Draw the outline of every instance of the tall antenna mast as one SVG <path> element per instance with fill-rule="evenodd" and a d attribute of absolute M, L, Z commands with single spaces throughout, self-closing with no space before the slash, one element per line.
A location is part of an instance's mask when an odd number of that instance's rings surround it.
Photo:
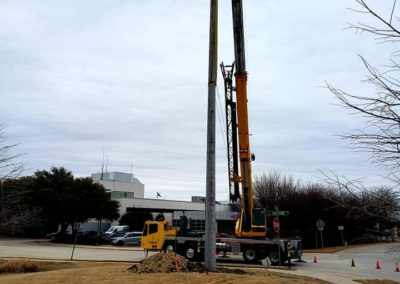
<path fill-rule="evenodd" d="M 104 148 L 103 150 L 102 160 L 101 171 L 101 175 L 100 180 L 103 180 L 104 178 Z"/>
<path fill-rule="evenodd" d="M 108 156 L 106 156 L 106 163 L 105 172 L 107 175 L 108 171 Z"/>

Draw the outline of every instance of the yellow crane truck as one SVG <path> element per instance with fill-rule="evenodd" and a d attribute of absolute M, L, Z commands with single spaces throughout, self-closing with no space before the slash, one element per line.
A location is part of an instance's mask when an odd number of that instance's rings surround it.
<path fill-rule="evenodd" d="M 200 261 L 204 260 L 204 246 L 205 244 L 204 233 L 198 232 L 191 232 L 186 230 L 187 223 L 185 223 L 185 219 L 181 218 L 180 227 L 173 227 L 166 221 L 146 221 L 141 241 L 141 247 L 148 251 L 164 251 L 168 253 L 176 252 L 184 256 L 190 260 L 196 260 Z M 283 263 L 289 259 L 301 259 L 301 240 L 274 239 L 260 238 L 244 238 L 234 237 L 222 234 L 217 236 L 216 241 L 216 253 L 219 255 L 225 255 L 229 253 L 237 254 L 242 253 L 244 260 L 249 263 L 255 263 L 268 257 L 271 264 L 276 265 Z"/>
<path fill-rule="evenodd" d="M 229 177 L 230 201 L 234 203 L 240 199 L 241 207 L 240 216 L 235 225 L 235 236 L 221 235 L 216 238 L 216 249 L 218 253 L 223 252 L 242 253 L 245 261 L 250 262 L 255 262 L 268 257 L 273 264 L 283 263 L 289 258 L 301 259 L 301 240 L 273 239 L 267 239 L 266 210 L 254 208 L 251 163 L 254 159 L 254 155 L 250 151 L 247 99 L 247 74 L 245 60 L 245 54 L 242 0 L 232 0 L 233 31 L 234 37 L 235 61 L 233 65 L 221 65 L 225 86 L 225 96 Z M 167 221 L 146 221 L 140 246 L 146 250 L 164 250 L 168 252 L 176 251 L 189 259 L 204 258 L 204 234 L 187 230 L 187 220 L 184 216 L 180 221 L 180 227 L 171 227 Z"/>

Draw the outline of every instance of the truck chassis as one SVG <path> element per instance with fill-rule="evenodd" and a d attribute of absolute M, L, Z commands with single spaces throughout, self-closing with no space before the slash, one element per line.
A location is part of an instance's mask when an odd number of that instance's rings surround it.
<path fill-rule="evenodd" d="M 227 253 L 242 254 L 244 260 L 249 263 L 255 263 L 264 259 L 268 258 L 271 264 L 275 265 L 282 264 L 291 259 L 301 259 L 301 240 L 275 239 L 271 240 L 265 239 L 253 239 L 229 237 L 216 238 L 216 253 L 226 255 Z M 204 249 L 205 241 L 203 237 L 170 236 L 165 238 L 165 241 L 162 250 L 169 252 L 175 252 L 185 256 L 189 260 L 204 260 Z"/>

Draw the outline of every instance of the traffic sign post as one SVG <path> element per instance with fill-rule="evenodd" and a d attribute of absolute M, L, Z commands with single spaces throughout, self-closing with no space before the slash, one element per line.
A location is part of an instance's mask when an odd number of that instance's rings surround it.
<path fill-rule="evenodd" d="M 277 235 L 277 246 L 278 250 L 279 266 L 281 266 L 281 258 L 280 239 L 280 233 L 279 235 L 280 229 L 280 225 L 279 216 L 287 216 L 289 215 L 289 211 L 279 211 L 277 207 L 276 206 L 274 211 L 266 211 L 265 214 L 266 217 L 270 217 L 274 216 L 273 223 L 273 227 L 274 231 Z"/>
<path fill-rule="evenodd" d="M 338 226 L 338 230 L 339 230 L 341 235 L 342 245 L 345 246 L 345 244 L 343 234 L 344 226 L 340 225 Z"/>
<path fill-rule="evenodd" d="M 278 217 L 275 217 L 273 220 L 273 227 L 276 234 L 277 232 L 277 244 L 278 252 L 279 266 L 281 266 L 280 248 L 280 237 L 279 233 L 280 229 L 280 222 Z"/>
<path fill-rule="evenodd" d="M 324 228 L 325 224 L 325 223 L 322 219 L 318 219 L 316 222 L 316 226 L 317 228 L 320 232 L 321 245 L 322 249 L 324 247 L 323 242 L 323 236 L 322 232 Z"/>
<path fill-rule="evenodd" d="M 275 233 L 279 233 L 280 229 L 280 222 L 278 217 L 275 217 L 273 220 L 273 226 Z"/>

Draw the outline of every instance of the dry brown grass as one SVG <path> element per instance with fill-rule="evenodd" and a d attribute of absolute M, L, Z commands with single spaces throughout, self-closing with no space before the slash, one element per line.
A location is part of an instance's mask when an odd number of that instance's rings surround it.
<path fill-rule="evenodd" d="M 17 284 L 21 283 L 32 284 L 49 284 L 58 283 L 79 284 L 83 283 L 87 284 L 96 283 L 117 284 L 140 283 L 147 284 L 158 283 L 156 284 L 167 283 L 180 284 L 185 283 L 200 284 L 204 283 L 242 284 L 246 283 L 291 284 L 324 284 L 329 282 L 317 279 L 301 276 L 289 274 L 273 272 L 263 269 L 244 269 L 251 274 L 243 274 L 228 273 L 224 269 L 225 273 L 200 273 L 192 272 L 186 273 L 182 272 L 172 273 L 133 273 L 127 269 L 133 265 L 130 263 L 115 263 L 93 262 L 44 262 L 38 261 L 41 272 L 37 273 L 11 274 L 0 274 L 0 283 L 9 284 Z M 399 282 L 387 280 L 355 280 L 361 283 L 370 284 L 394 284 Z"/>
<path fill-rule="evenodd" d="M 194 272 L 186 273 L 137 273 L 129 272 L 128 268 L 132 265 L 127 263 L 105 263 L 83 262 L 78 262 L 69 267 L 65 266 L 61 269 L 37 273 L 21 274 L 10 274 L 0 275 L 0 283 L 14 284 L 19 283 L 35 284 L 68 283 L 76 284 L 81 283 L 101 283 L 114 284 L 142 283 L 146 284 L 155 283 L 172 283 L 176 284 L 185 283 L 224 283 L 228 284 L 259 283 L 282 284 L 282 283 L 293 284 L 297 283 L 302 284 L 310 283 L 311 284 L 317 284 L 330 283 L 321 280 L 300 276 L 271 272 L 264 270 L 251 270 L 252 274 L 248 275 L 240 275 L 232 273 L 198 273 Z"/>
<path fill-rule="evenodd" d="M 396 284 L 400 283 L 400 282 L 389 280 L 379 280 L 375 279 L 373 280 L 354 280 L 354 281 L 365 284 Z"/>
<path fill-rule="evenodd" d="M 20 273 L 35 272 L 39 271 L 39 265 L 35 262 L 31 260 L 27 259 L 12 259 L 7 261 L 0 266 L 0 273 Z"/>

